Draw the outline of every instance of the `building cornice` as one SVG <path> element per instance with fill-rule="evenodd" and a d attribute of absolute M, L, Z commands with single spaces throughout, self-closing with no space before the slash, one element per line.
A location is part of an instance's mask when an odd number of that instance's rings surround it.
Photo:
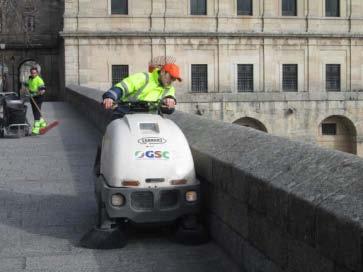
<path fill-rule="evenodd" d="M 74 31 L 63 31 L 59 34 L 65 38 L 100 38 L 123 37 L 136 37 L 159 38 L 159 37 L 166 38 L 172 38 L 176 37 L 187 38 L 193 37 L 220 38 L 228 38 L 232 37 L 237 38 L 241 37 L 262 38 L 353 38 L 358 39 L 363 38 L 363 33 L 287 33 L 247 32 L 152 32 L 130 31 L 120 31 L 114 32 L 110 31 L 96 32 Z"/>

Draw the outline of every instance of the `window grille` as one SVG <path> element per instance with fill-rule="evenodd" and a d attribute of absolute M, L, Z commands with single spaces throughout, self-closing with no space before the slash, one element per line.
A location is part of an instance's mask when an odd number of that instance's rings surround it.
<path fill-rule="evenodd" d="M 208 90 L 208 83 L 207 68 L 207 64 L 192 64 L 191 67 L 191 91 L 200 93 L 209 91 Z"/>
<path fill-rule="evenodd" d="M 322 135 L 336 135 L 337 133 L 337 127 L 336 123 L 323 123 L 322 126 Z"/>
<path fill-rule="evenodd" d="M 129 69 L 128 65 L 112 65 L 112 85 L 114 85 L 118 83 L 124 79 L 124 78 L 129 76 Z"/>
<path fill-rule="evenodd" d="M 128 0 L 111 0 L 111 14 L 128 14 Z"/>
<path fill-rule="evenodd" d="M 296 64 L 283 64 L 283 91 L 297 91 L 298 83 L 298 65 Z"/>
<path fill-rule="evenodd" d="M 327 17 L 339 17 L 340 15 L 340 0 L 325 0 L 325 13 Z"/>
<path fill-rule="evenodd" d="M 251 15 L 253 14 L 252 9 L 252 0 L 237 0 L 237 15 Z"/>
<path fill-rule="evenodd" d="M 253 90 L 253 64 L 238 64 L 237 67 L 237 88 L 238 92 L 252 92 Z"/>
<path fill-rule="evenodd" d="M 326 90 L 329 91 L 340 91 L 341 80 L 340 77 L 340 64 L 326 64 Z"/>
<path fill-rule="evenodd" d="M 35 28 L 35 20 L 34 16 L 26 15 L 23 17 L 24 23 L 24 30 L 27 32 L 33 32 Z"/>
<path fill-rule="evenodd" d="M 282 0 L 282 15 L 285 16 L 296 16 L 297 14 L 297 9 L 296 0 Z"/>
<path fill-rule="evenodd" d="M 192 15 L 207 15 L 207 5 L 206 0 L 190 0 L 191 14 Z"/>

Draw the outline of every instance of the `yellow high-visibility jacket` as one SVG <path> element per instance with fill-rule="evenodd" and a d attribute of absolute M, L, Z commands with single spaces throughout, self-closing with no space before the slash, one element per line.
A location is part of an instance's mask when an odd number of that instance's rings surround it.
<path fill-rule="evenodd" d="M 45 90 L 45 85 L 43 79 L 38 75 L 33 78 L 29 78 L 29 79 L 26 84 L 29 90 L 32 95 L 36 95 L 40 90 Z"/>
<path fill-rule="evenodd" d="M 175 89 L 173 86 L 167 87 L 163 87 L 160 83 L 158 79 L 159 75 L 159 70 L 157 69 L 150 73 L 138 73 L 131 75 L 115 85 L 114 88 L 110 89 L 105 95 L 104 98 L 107 97 L 124 102 L 134 102 L 139 101 L 154 102 L 158 102 L 166 97 L 171 97 L 175 99 Z M 120 92 L 116 89 L 123 90 Z"/>

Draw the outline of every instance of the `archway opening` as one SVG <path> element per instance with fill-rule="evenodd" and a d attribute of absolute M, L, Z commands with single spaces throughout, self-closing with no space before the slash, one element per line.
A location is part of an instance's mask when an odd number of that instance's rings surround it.
<path fill-rule="evenodd" d="M 248 117 L 244 117 L 232 122 L 235 124 L 237 124 L 243 126 L 252 128 L 257 130 L 262 131 L 267 133 L 267 130 L 263 123 L 256 119 Z"/>
<path fill-rule="evenodd" d="M 318 137 L 317 142 L 322 146 L 334 149 L 353 154 L 357 154 L 357 136 L 356 129 L 352 121 L 347 118 L 343 116 L 334 115 L 327 118 L 322 121 L 319 126 L 318 131 Z"/>
<path fill-rule="evenodd" d="M 19 81 L 21 85 L 22 86 L 29 78 L 30 74 L 30 70 L 32 67 L 36 67 L 38 70 L 39 74 L 41 74 L 41 66 L 34 60 L 27 60 L 23 62 L 22 62 L 19 67 Z"/>

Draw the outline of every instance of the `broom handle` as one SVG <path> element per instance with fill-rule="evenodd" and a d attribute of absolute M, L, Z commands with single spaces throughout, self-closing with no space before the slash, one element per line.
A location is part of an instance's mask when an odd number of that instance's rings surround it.
<path fill-rule="evenodd" d="M 42 118 L 43 116 L 43 115 L 39 107 L 32 96 L 31 95 L 29 91 L 27 90 L 28 93 L 32 101 L 36 107 L 39 112 L 41 116 Z"/>

